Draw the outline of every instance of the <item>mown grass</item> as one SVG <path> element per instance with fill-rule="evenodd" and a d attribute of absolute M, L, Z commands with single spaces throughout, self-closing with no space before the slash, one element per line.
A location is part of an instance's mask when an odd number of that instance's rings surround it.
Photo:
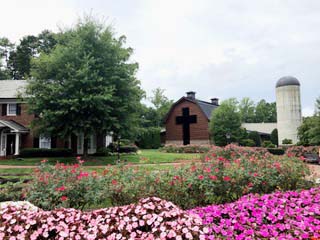
<path fill-rule="evenodd" d="M 121 162 L 130 163 L 148 164 L 167 163 L 175 162 L 181 160 L 195 160 L 200 158 L 200 154 L 195 154 L 173 153 L 167 153 L 161 152 L 157 150 L 142 150 L 135 154 L 128 154 L 120 156 Z M 23 166 L 38 166 L 43 158 L 18 158 L 16 159 L 10 159 L 0 160 L 0 165 Z M 99 157 L 92 156 L 85 160 L 84 166 L 97 166 L 110 165 L 116 164 L 117 160 L 117 156 L 113 156 Z M 48 161 L 48 163 L 53 165 L 58 162 L 68 164 L 76 163 L 75 157 L 56 157 L 54 158 L 46 158 Z"/>

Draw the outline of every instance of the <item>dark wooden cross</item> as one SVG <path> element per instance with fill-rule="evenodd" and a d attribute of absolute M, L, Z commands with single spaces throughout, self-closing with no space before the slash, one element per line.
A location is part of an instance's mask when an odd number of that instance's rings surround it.
<path fill-rule="evenodd" d="M 198 122 L 197 121 L 197 116 L 195 115 L 190 115 L 189 112 L 189 108 L 183 108 L 182 111 L 182 116 L 177 116 L 176 119 L 176 124 L 178 125 L 182 125 L 183 129 L 183 144 L 186 145 L 190 144 L 190 124 Z"/>

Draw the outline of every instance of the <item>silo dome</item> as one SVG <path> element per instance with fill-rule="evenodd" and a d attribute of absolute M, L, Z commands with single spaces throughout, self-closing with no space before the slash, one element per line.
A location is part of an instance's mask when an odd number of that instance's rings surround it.
<path fill-rule="evenodd" d="M 293 85 L 300 86 L 300 83 L 297 78 L 290 76 L 286 76 L 281 78 L 277 81 L 276 86 L 276 88 L 284 86 L 288 86 Z"/>

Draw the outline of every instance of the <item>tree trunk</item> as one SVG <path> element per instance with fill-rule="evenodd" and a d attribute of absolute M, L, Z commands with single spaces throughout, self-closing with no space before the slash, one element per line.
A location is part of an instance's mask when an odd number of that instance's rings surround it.
<path fill-rule="evenodd" d="M 86 158 L 88 157 L 88 139 L 89 141 L 87 134 L 84 134 L 84 140 L 83 153 L 83 157 Z"/>

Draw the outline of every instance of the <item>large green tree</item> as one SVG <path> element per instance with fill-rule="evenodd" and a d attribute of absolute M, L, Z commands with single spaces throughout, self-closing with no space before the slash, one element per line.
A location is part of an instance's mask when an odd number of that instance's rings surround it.
<path fill-rule="evenodd" d="M 250 123 L 254 122 L 255 120 L 255 105 L 253 101 L 250 98 L 246 97 L 242 99 L 241 100 L 238 105 L 239 110 L 241 117 L 241 122 Z"/>
<path fill-rule="evenodd" d="M 302 145 L 320 145 L 320 97 L 316 100 L 315 109 L 315 114 L 312 116 L 303 118 L 303 120 L 302 124 L 298 129 L 298 133 L 299 143 Z"/>
<path fill-rule="evenodd" d="M 276 108 L 276 104 L 275 102 L 269 103 L 262 99 L 257 104 L 255 110 L 255 122 L 259 123 L 262 122 L 277 122 Z"/>
<path fill-rule="evenodd" d="M 7 38 L 3 37 L 1 38 L 0 39 L 0 80 L 6 79 L 10 79 L 11 77 L 8 68 L 8 61 L 10 54 L 10 53 L 14 47 L 14 44 L 10 42 L 11 41 Z"/>
<path fill-rule="evenodd" d="M 72 28 L 60 33 L 54 48 L 49 53 L 44 52 L 37 58 L 33 59 L 33 65 L 27 91 L 29 98 L 27 98 L 31 112 L 39 116 L 32 125 L 41 133 L 64 137 L 81 132 L 84 134 L 84 154 L 87 153 L 89 136 L 94 133 L 104 134 L 111 131 L 116 135 L 127 136 L 134 133 L 134 129 L 138 121 L 137 110 L 140 106 L 140 102 L 143 92 L 140 87 L 140 82 L 136 79 L 135 74 L 138 68 L 138 64 L 130 61 L 130 57 L 133 52 L 131 48 L 125 47 L 125 37 L 116 38 L 111 28 L 90 18 L 82 20 Z"/>
<path fill-rule="evenodd" d="M 233 98 L 225 100 L 221 103 L 219 107 L 213 113 L 210 122 L 210 132 L 214 142 L 216 145 L 223 146 L 231 142 L 238 142 L 242 137 L 243 132 L 241 128 L 241 116 L 237 106 L 238 104 L 237 100 Z M 230 139 L 227 139 L 229 135 Z"/>

